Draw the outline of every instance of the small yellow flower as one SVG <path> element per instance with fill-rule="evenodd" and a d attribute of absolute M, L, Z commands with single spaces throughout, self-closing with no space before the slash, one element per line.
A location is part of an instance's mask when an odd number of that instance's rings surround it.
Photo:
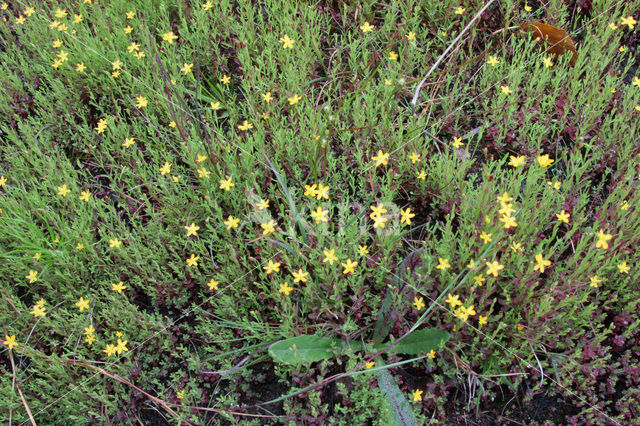
<path fill-rule="evenodd" d="M 389 59 L 393 61 L 394 61 L 398 59 L 398 54 L 396 52 L 392 51 L 390 51 L 389 54 Z"/>
<path fill-rule="evenodd" d="M 87 68 L 84 64 L 83 62 L 76 64 L 76 71 L 82 73 Z"/>
<path fill-rule="evenodd" d="M 369 361 L 371 362 L 366 362 L 365 365 L 366 369 L 370 369 L 375 365 L 375 361 Z"/>
<path fill-rule="evenodd" d="M 512 90 L 508 87 L 510 86 L 501 86 L 501 92 L 506 95 L 508 95 L 512 93 Z"/>
<path fill-rule="evenodd" d="M 487 233 L 483 231 L 480 236 L 480 239 L 482 239 L 484 244 L 486 244 L 492 241 L 492 235 L 491 233 Z"/>
<path fill-rule="evenodd" d="M 295 40 L 291 39 L 286 33 L 284 36 L 279 39 L 279 41 L 283 43 L 283 49 L 293 49 L 293 46 L 295 42 Z"/>
<path fill-rule="evenodd" d="M 193 224 L 184 227 L 187 231 L 187 237 L 192 236 L 197 236 L 197 231 L 201 228 L 198 226 L 194 224 L 196 223 L 191 223 Z"/>
<path fill-rule="evenodd" d="M 415 38 L 416 34 L 414 32 L 410 31 L 406 36 L 406 37 L 408 41 L 412 41 L 416 39 Z"/>
<path fill-rule="evenodd" d="M 81 201 L 88 202 L 92 194 L 88 191 L 82 191 L 80 197 L 79 197 Z"/>
<path fill-rule="evenodd" d="M 459 300 L 459 296 L 457 295 L 453 295 L 449 293 L 446 300 L 445 299 L 445 303 L 448 303 L 452 309 L 456 307 L 457 306 L 461 306 L 462 304 L 463 303 Z"/>
<path fill-rule="evenodd" d="M 331 249 L 329 250 L 325 249 L 324 248 L 323 253 L 325 256 L 324 260 L 323 258 L 323 263 L 329 262 L 330 265 L 333 265 L 334 261 L 338 261 L 338 257 L 335 254 L 335 249 Z"/>
<path fill-rule="evenodd" d="M 481 287 L 486 280 L 486 278 L 484 278 L 483 274 L 480 274 L 474 277 L 474 284 L 479 286 Z"/>
<path fill-rule="evenodd" d="M 435 351 L 433 349 L 431 350 L 426 354 L 429 359 L 435 359 L 436 355 Z"/>
<path fill-rule="evenodd" d="M 448 259 L 444 258 L 439 258 L 439 264 L 435 268 L 443 271 L 451 267 L 451 266 Z"/>
<path fill-rule="evenodd" d="M 374 229 L 380 228 L 383 229 L 388 219 L 381 216 L 374 216 L 373 218 L 374 222 L 374 226 L 373 224 Z"/>
<path fill-rule="evenodd" d="M 202 4 L 202 9 L 206 11 L 212 8 L 213 7 L 213 3 L 212 5 L 211 1 L 207 1 L 207 2 Z"/>
<path fill-rule="evenodd" d="M 211 174 L 210 173 L 205 167 L 202 167 L 196 170 L 199 178 L 209 178 L 207 177 Z"/>
<path fill-rule="evenodd" d="M 84 297 L 80 297 L 80 298 L 75 304 L 78 308 L 80 312 L 81 312 L 86 309 L 89 309 L 89 305 L 90 301 L 87 299 L 82 298 Z"/>
<path fill-rule="evenodd" d="M 78 250 L 79 251 L 84 249 L 84 244 L 82 243 L 78 243 L 76 246 L 76 250 Z"/>
<path fill-rule="evenodd" d="M 358 249 L 359 255 L 363 257 L 369 254 L 368 246 L 366 245 L 358 245 Z"/>
<path fill-rule="evenodd" d="M 269 200 L 261 199 L 257 204 L 256 206 L 258 210 L 263 210 L 269 207 Z"/>
<path fill-rule="evenodd" d="M 599 283 L 603 282 L 602 281 L 597 275 L 593 275 L 595 276 L 590 277 L 590 286 L 596 288 L 598 287 Z"/>
<path fill-rule="evenodd" d="M 166 163 L 160 168 L 160 174 L 163 175 L 168 174 L 170 173 L 172 164 L 168 162 L 164 162 Z"/>
<path fill-rule="evenodd" d="M 240 220 L 239 218 L 234 218 L 233 216 L 229 215 L 227 220 L 226 220 L 222 222 L 226 225 L 227 229 L 236 228 L 237 228 Z"/>
<path fill-rule="evenodd" d="M 230 82 L 230 77 L 225 74 L 223 74 L 223 75 L 220 79 L 220 80 L 223 84 L 228 85 Z"/>
<path fill-rule="evenodd" d="M 425 305 L 423 301 L 423 297 L 416 297 L 418 296 L 414 297 L 413 306 L 414 304 L 415 309 L 419 311 L 425 307 Z"/>
<path fill-rule="evenodd" d="M 231 187 L 235 186 L 230 176 L 227 176 L 227 178 L 223 180 L 221 178 L 219 188 L 225 190 L 225 191 L 229 191 L 231 188 Z"/>
<path fill-rule="evenodd" d="M 292 274 L 294 278 L 293 282 L 296 283 L 301 282 L 305 283 L 309 280 L 307 280 L 307 275 L 308 277 L 309 273 L 301 269 L 300 269 L 296 272 L 297 271 L 292 272 Z"/>
<path fill-rule="evenodd" d="M 328 185 L 324 185 L 321 183 L 318 184 L 318 189 L 316 193 L 316 199 L 320 200 L 323 199 L 328 200 L 329 198 L 328 192 L 330 188 Z"/>
<path fill-rule="evenodd" d="M 416 177 L 420 180 L 425 180 L 426 178 L 426 173 L 424 169 L 417 173 Z"/>
<path fill-rule="evenodd" d="M 112 248 L 118 248 L 120 247 L 122 243 L 118 238 L 114 238 L 109 240 L 109 247 Z"/>
<path fill-rule="evenodd" d="M 282 283 L 284 284 L 280 284 L 280 287 L 278 291 L 286 296 L 288 296 L 293 289 L 293 288 L 289 286 L 287 282 Z"/>
<path fill-rule="evenodd" d="M 420 155 L 413 151 L 409 157 L 410 161 L 411 159 L 412 164 L 414 164 L 419 161 L 420 161 Z"/>
<path fill-rule="evenodd" d="M 412 213 L 410 208 L 408 208 L 404 210 L 401 209 L 400 213 L 401 219 L 401 224 L 405 223 L 408 225 L 412 224 L 411 223 L 411 218 L 417 216 L 413 213 Z"/>
<path fill-rule="evenodd" d="M 64 185 L 58 187 L 58 195 L 65 197 L 66 197 L 69 192 L 71 192 L 71 190 L 67 188 L 66 184 L 62 184 Z"/>
<path fill-rule="evenodd" d="M 374 30 L 375 28 L 374 26 L 365 21 L 365 22 L 360 28 L 363 32 L 364 33 L 370 32 Z"/>
<path fill-rule="evenodd" d="M 531 12 L 532 10 L 532 9 L 529 5 L 525 3 L 525 4 L 524 8 L 525 12 Z"/>
<path fill-rule="evenodd" d="M 422 401 L 422 397 L 423 391 L 419 389 L 417 389 L 412 393 L 413 397 L 413 401 L 415 402 L 419 402 Z"/>
<path fill-rule="evenodd" d="M 381 165 L 387 165 L 388 163 L 389 153 L 385 153 L 381 150 L 378 150 L 378 151 L 377 155 L 372 157 L 372 160 L 376 161 L 375 162 L 375 167 L 377 167 Z"/>
<path fill-rule="evenodd" d="M 302 98 L 298 94 L 294 94 L 294 96 L 290 97 L 287 98 L 289 103 L 289 105 L 293 105 L 298 103 Z"/>
<path fill-rule="evenodd" d="M 489 56 L 487 63 L 493 67 L 495 67 L 499 62 L 499 61 L 496 56 Z"/>
<path fill-rule="evenodd" d="M 542 253 L 540 253 L 535 256 L 536 265 L 534 267 L 534 271 L 540 270 L 540 273 L 544 273 L 546 267 L 551 265 L 551 261 L 543 258 L 543 257 Z"/>
<path fill-rule="evenodd" d="M 262 235 L 268 235 L 275 232 L 275 229 L 276 223 L 274 220 L 270 220 L 269 222 L 265 224 L 261 224 L 261 226 L 263 229 Z"/>
<path fill-rule="evenodd" d="M 622 26 L 627 25 L 629 30 L 633 30 L 636 23 L 638 22 L 632 17 L 634 16 L 629 16 L 627 17 L 621 17 L 621 24 Z"/>
<path fill-rule="evenodd" d="M 134 18 L 135 16 L 135 11 L 131 10 L 126 13 L 126 18 L 130 20 Z"/>
<path fill-rule="evenodd" d="M 512 227 L 517 227 L 517 222 L 515 221 L 515 217 L 505 214 L 506 215 L 502 215 L 499 219 L 503 224 L 504 229 L 509 229 Z"/>
<path fill-rule="evenodd" d="M 246 120 L 244 120 L 242 124 L 237 126 L 239 130 L 244 131 L 251 129 L 253 129 L 253 125 Z"/>
<path fill-rule="evenodd" d="M 557 220 L 561 222 L 568 223 L 569 223 L 570 218 L 570 214 L 568 213 L 563 209 L 560 213 L 556 214 Z"/>
<path fill-rule="evenodd" d="M 632 85 L 640 88 L 640 78 L 636 76 L 635 75 L 632 81 Z"/>
<path fill-rule="evenodd" d="M 122 294 L 122 291 L 126 289 L 127 288 L 124 284 L 123 281 L 120 281 L 120 282 L 112 284 L 112 290 L 120 294 Z"/>
<path fill-rule="evenodd" d="M 545 168 L 553 164 L 554 162 L 554 160 L 549 158 L 549 156 L 550 155 L 547 154 L 537 157 L 537 161 L 540 166 L 541 167 Z"/>
<path fill-rule="evenodd" d="M 515 252 L 521 251 L 523 250 L 521 246 L 523 245 L 520 243 L 512 242 L 510 246 L 511 249 Z"/>
<path fill-rule="evenodd" d="M 611 234 L 607 234 L 601 229 L 600 229 L 597 234 L 598 239 L 596 243 L 596 248 L 602 248 L 606 250 L 609 247 L 608 242 L 612 239 L 612 235 Z"/>
<path fill-rule="evenodd" d="M 219 282 L 216 280 L 212 278 L 207 284 L 208 288 L 212 291 L 214 290 L 218 290 L 218 288 Z"/>
<path fill-rule="evenodd" d="M 37 281 L 37 277 L 38 271 L 34 270 L 30 270 L 28 275 L 24 278 L 27 278 L 29 281 L 29 283 L 33 283 Z"/>
<path fill-rule="evenodd" d="M 191 254 L 191 256 L 190 257 L 186 259 L 186 262 L 189 267 L 198 265 L 197 262 L 199 260 L 199 256 L 194 255 L 196 254 Z"/>
<path fill-rule="evenodd" d="M 516 156 L 510 155 L 510 160 L 508 164 L 514 168 L 518 168 L 520 166 L 524 165 L 526 161 L 526 157 L 524 155 L 520 156 Z"/>
<path fill-rule="evenodd" d="M 274 272 L 279 272 L 281 264 L 278 262 L 273 262 L 273 260 L 269 259 L 267 265 L 263 267 L 267 274 L 269 275 Z"/>
<path fill-rule="evenodd" d="M 465 14 L 466 10 L 466 9 L 462 7 L 458 7 L 454 13 L 457 15 L 461 15 Z"/>
<path fill-rule="evenodd" d="M 497 261 L 489 262 L 485 262 L 486 265 L 488 269 L 487 270 L 487 275 L 491 275 L 495 277 L 497 277 L 500 270 L 504 269 L 504 265 L 502 265 L 496 260 Z"/>
<path fill-rule="evenodd" d="M 454 141 L 450 144 L 456 149 L 459 149 L 460 147 L 464 145 L 464 144 L 461 137 L 454 137 Z"/>
<path fill-rule="evenodd" d="M 168 43 L 171 44 L 178 38 L 172 31 L 170 31 L 163 34 L 162 35 L 162 39 Z"/>
<path fill-rule="evenodd" d="M 143 108 L 147 106 L 148 104 L 148 102 L 146 98 L 142 96 L 138 96 L 136 99 L 136 107 L 139 108 Z"/>
<path fill-rule="evenodd" d="M 355 266 L 357 266 L 357 262 L 353 261 L 350 260 L 352 259 L 348 259 L 347 258 L 346 263 L 342 263 L 340 264 L 344 267 L 343 274 L 355 273 Z"/>
<path fill-rule="evenodd" d="M 10 336 L 5 334 L 5 339 L 3 342 L 4 345 L 8 346 L 9 350 L 11 350 L 15 347 L 19 346 L 17 342 L 16 341 L 16 335 L 12 335 Z"/>
<path fill-rule="evenodd" d="M 180 70 L 184 75 L 188 74 L 192 72 L 193 63 L 184 63 L 182 68 Z"/>
<path fill-rule="evenodd" d="M 183 399 L 185 394 L 185 390 L 184 389 L 176 392 L 176 397 L 179 399 Z"/>
<path fill-rule="evenodd" d="M 34 254 L 33 259 L 37 261 L 40 260 L 41 256 L 41 253 L 35 253 L 35 256 Z"/>
<path fill-rule="evenodd" d="M 328 223 L 328 210 L 324 210 L 323 208 L 319 206 L 315 211 L 311 211 L 311 216 L 316 220 L 314 221 L 318 224 L 322 222 L 326 223 L 327 221 Z"/>
<path fill-rule="evenodd" d="M 630 272 L 630 267 L 628 266 L 626 261 L 625 261 L 620 264 L 617 265 L 618 268 L 620 273 L 628 274 L 629 270 Z"/>
<path fill-rule="evenodd" d="M 484 316 L 480 315 L 478 319 L 479 326 L 480 325 L 484 325 L 488 323 L 488 316 Z"/>

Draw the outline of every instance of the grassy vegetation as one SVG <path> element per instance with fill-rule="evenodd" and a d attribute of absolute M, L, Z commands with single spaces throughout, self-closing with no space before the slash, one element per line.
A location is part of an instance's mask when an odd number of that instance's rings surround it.
<path fill-rule="evenodd" d="M 640 416 L 639 328 L 640 160 L 638 121 L 640 109 L 638 1 L 458 2 L 280 2 L 98 0 L 33 2 L 18 0 L 0 3 L 0 275 L 2 279 L 0 306 L 0 420 L 18 424 L 205 424 L 228 423 L 391 424 L 522 422 L 624 424 Z M 271 357 L 271 344 L 300 335 L 316 335 L 348 343 L 320 361 L 289 365 Z M 576 43 L 577 55 L 549 53 L 518 27 L 533 20 L 566 30 Z M 434 329 L 448 332 L 448 341 L 411 355 L 396 349 L 414 333 Z"/>

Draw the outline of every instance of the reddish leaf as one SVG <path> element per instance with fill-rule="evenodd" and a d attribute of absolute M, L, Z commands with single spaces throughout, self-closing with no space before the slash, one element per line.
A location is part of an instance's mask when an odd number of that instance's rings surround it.
<path fill-rule="evenodd" d="M 577 60 L 578 54 L 573 41 L 565 30 L 554 27 L 550 25 L 538 22 L 525 22 L 520 26 L 520 30 L 533 36 L 539 45 L 546 46 L 546 52 L 553 54 L 556 58 L 568 51 L 572 52 L 572 57 L 570 61 L 571 66 L 574 66 Z"/>

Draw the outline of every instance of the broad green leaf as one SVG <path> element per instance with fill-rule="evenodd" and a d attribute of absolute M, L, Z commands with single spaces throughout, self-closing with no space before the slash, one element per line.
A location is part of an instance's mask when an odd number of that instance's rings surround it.
<path fill-rule="evenodd" d="M 397 385 L 388 369 L 381 369 L 376 371 L 379 386 L 390 405 L 392 417 L 393 425 L 409 426 L 418 424 L 411 407 L 409 403 Z M 378 360 L 379 365 L 383 360 Z"/>
<path fill-rule="evenodd" d="M 450 336 L 448 332 L 437 328 L 428 328 L 419 330 L 413 332 L 390 349 L 390 353 L 396 353 L 412 355 L 417 355 L 431 351 L 439 348 L 448 341 Z M 377 346 L 376 349 L 381 350 L 390 345 L 392 342 L 387 342 Z"/>
<path fill-rule="evenodd" d="M 272 344 L 269 348 L 269 353 L 274 360 L 285 363 L 296 365 L 309 363 L 334 357 L 334 353 L 340 353 L 343 349 L 343 340 L 336 338 L 330 338 L 311 335 L 302 335 L 296 337 L 283 340 Z M 361 350 L 361 345 L 356 342 L 350 342 L 349 346 L 355 350 Z"/>

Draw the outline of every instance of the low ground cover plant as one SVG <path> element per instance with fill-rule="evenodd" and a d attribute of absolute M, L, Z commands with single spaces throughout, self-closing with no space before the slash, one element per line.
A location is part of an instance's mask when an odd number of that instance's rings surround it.
<path fill-rule="evenodd" d="M 36 2 L 0 1 L 0 289 L 0 420 L 13 424 L 425 424 L 430 423 L 627 424 L 640 416 L 639 254 L 640 104 L 638 1 L 416 2 L 282 2 L 91 0 Z"/>

